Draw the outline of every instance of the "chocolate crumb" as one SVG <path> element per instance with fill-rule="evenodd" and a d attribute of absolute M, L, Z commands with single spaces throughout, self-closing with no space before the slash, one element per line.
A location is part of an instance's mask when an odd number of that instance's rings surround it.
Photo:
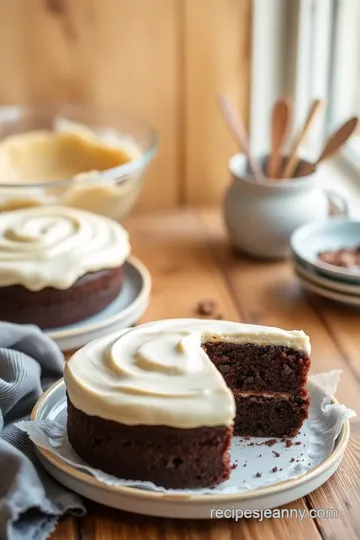
<path fill-rule="evenodd" d="M 299 445 L 303 444 L 299 441 L 298 441 L 293 444 L 297 445 Z"/>
<path fill-rule="evenodd" d="M 265 442 L 264 444 L 269 447 L 273 446 L 275 443 L 276 445 L 277 439 L 270 439 L 266 441 Z"/>
<path fill-rule="evenodd" d="M 243 467 L 246 467 L 247 466 L 245 462 L 243 465 Z"/>
<path fill-rule="evenodd" d="M 291 463 L 295 461 L 295 459 L 293 456 L 290 460 Z"/>
<path fill-rule="evenodd" d="M 215 301 L 208 299 L 204 300 L 202 300 L 198 302 L 196 309 L 196 310 L 199 315 L 208 316 L 214 315 L 217 307 L 217 305 Z"/>
<path fill-rule="evenodd" d="M 284 440 L 286 448 L 288 448 L 292 446 L 293 445 L 293 441 L 292 441 L 289 439 L 285 439 L 285 442 Z"/>
<path fill-rule="evenodd" d="M 275 473 L 276 473 L 278 469 L 276 466 L 272 468 L 272 472 Z"/>
<path fill-rule="evenodd" d="M 231 463 L 230 469 L 233 470 L 237 468 L 238 464 L 237 463 L 233 463 L 232 465 Z"/>
<path fill-rule="evenodd" d="M 273 450 L 272 453 L 273 453 L 275 457 L 280 457 L 280 453 Z"/>
<path fill-rule="evenodd" d="M 258 478 L 262 477 L 262 473 L 258 472 L 257 472 L 255 476 Z"/>

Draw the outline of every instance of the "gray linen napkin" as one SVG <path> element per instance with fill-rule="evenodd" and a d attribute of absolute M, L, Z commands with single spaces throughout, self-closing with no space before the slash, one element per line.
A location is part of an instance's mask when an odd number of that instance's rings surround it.
<path fill-rule="evenodd" d="M 55 527 L 59 516 L 69 512 L 81 515 L 86 511 L 81 499 L 51 478 L 42 467 L 36 457 L 33 446 L 27 435 L 14 426 L 14 422 L 27 419 L 37 400 L 45 389 L 62 376 L 64 363 L 63 355 L 55 344 L 36 327 L 31 325 L 18 325 L 0 322 L 0 540 L 42 540 L 48 537 Z"/>

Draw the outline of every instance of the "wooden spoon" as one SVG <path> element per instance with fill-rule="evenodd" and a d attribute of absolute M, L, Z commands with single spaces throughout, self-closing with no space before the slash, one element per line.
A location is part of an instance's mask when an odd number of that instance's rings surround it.
<path fill-rule="evenodd" d="M 266 173 L 268 178 L 277 178 L 279 171 L 281 156 L 281 152 L 286 136 L 287 136 L 291 120 L 291 113 L 289 101 L 285 99 L 279 99 L 275 105 L 272 112 L 271 135 L 271 152 L 267 164 L 267 171 Z"/>
<path fill-rule="evenodd" d="M 250 145 L 247 133 L 243 122 L 234 106 L 226 96 L 220 95 L 218 98 L 218 104 L 224 120 L 226 124 L 236 141 L 241 151 L 244 151 L 247 156 L 250 167 L 257 182 L 263 181 L 264 176 L 260 166 L 251 153 Z"/>
<path fill-rule="evenodd" d="M 337 130 L 329 136 L 319 157 L 315 163 L 307 163 L 302 166 L 299 172 L 300 176 L 304 176 L 313 172 L 319 164 L 319 163 L 328 159 L 334 155 L 346 142 L 354 132 L 358 124 L 358 117 L 353 117 L 346 122 Z"/>
<path fill-rule="evenodd" d="M 292 177 L 299 162 L 300 161 L 299 152 L 301 146 L 304 142 L 316 117 L 322 108 L 324 103 L 323 100 L 316 99 L 311 106 L 308 115 L 304 124 L 302 128 L 295 139 L 293 146 L 289 154 L 289 157 L 284 168 L 281 178 L 290 178 Z"/>

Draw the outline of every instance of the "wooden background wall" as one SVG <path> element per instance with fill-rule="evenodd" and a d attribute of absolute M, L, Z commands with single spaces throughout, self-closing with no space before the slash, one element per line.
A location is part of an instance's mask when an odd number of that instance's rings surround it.
<path fill-rule="evenodd" d="M 227 181 L 227 159 L 236 149 L 219 116 L 215 103 L 216 93 L 225 91 L 236 103 L 247 122 L 248 116 L 250 63 L 251 0 L 0 0 L 0 104 L 28 103 L 52 103 L 57 101 L 93 103 L 135 111 L 149 121 L 159 132 L 160 146 L 158 155 L 149 172 L 147 182 L 138 205 L 139 209 L 170 208 L 179 204 L 207 204 L 219 201 Z"/>

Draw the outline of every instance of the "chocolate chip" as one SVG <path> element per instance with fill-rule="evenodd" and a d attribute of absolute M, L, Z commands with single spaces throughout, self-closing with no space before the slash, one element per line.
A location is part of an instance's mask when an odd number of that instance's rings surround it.
<path fill-rule="evenodd" d="M 199 315 L 210 316 L 215 314 L 217 306 L 216 302 L 212 300 L 208 299 L 206 299 L 198 302 L 196 310 Z"/>

